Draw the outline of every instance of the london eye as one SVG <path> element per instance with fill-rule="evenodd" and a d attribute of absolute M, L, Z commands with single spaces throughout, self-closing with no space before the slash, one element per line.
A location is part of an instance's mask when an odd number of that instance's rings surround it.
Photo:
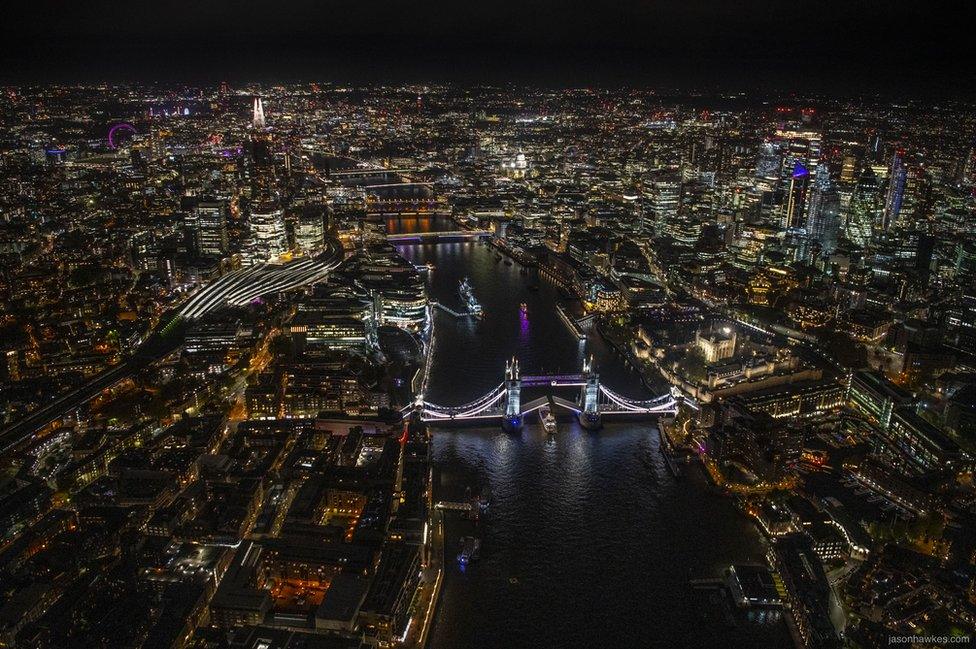
<path fill-rule="evenodd" d="M 126 134 L 131 135 L 136 133 L 137 131 L 132 124 L 125 122 L 121 122 L 113 125 L 109 130 L 107 136 L 108 145 L 113 150 L 118 148 L 122 141 L 122 139 Z"/>

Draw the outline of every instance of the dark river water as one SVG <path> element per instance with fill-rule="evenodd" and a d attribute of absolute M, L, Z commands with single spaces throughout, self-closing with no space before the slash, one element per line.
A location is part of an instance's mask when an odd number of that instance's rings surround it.
<path fill-rule="evenodd" d="M 433 649 L 716 647 L 791 647 L 783 621 L 759 623 L 734 613 L 717 592 L 693 589 L 690 579 L 718 577 L 730 563 L 761 562 L 764 552 L 758 532 L 727 498 L 710 490 L 699 467 L 688 464 L 679 480 L 668 471 L 658 450 L 658 435 L 653 421 L 614 422 L 608 417 L 599 433 L 586 432 L 570 419 L 560 420 L 557 434 L 549 438 L 533 414 L 519 435 L 504 434 L 499 427 L 434 429 L 434 500 L 461 500 L 468 494 L 490 490 L 490 506 L 476 525 L 448 514 L 446 528 L 447 571 L 429 647 Z M 578 372 L 584 357 L 592 355 L 602 383 L 625 396 L 648 397 L 636 374 L 593 333 L 582 345 L 555 311 L 560 292 L 545 279 L 496 259 L 496 251 L 482 243 L 407 244 L 398 248 L 411 262 L 435 264 L 428 279 L 431 298 L 459 310 L 458 281 L 467 276 L 486 314 L 482 320 L 462 319 L 436 311 L 434 357 L 427 399 L 447 406 L 471 401 L 501 383 L 506 359 L 518 357 L 523 373 Z M 453 559 L 462 534 L 475 534 L 483 541 L 480 558 L 462 571 Z M 387 225 L 402 232 L 433 227 L 430 223 L 394 221 Z M 524 389 L 522 403 L 539 395 Z M 520 316 L 520 302 L 527 303 L 527 317 Z"/>

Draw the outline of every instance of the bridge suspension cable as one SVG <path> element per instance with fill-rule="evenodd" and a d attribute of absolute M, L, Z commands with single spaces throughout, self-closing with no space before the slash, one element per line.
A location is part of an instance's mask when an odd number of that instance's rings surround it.
<path fill-rule="evenodd" d="M 455 406 L 444 406 L 432 403 L 428 401 L 424 401 L 424 406 L 440 410 L 463 410 L 476 407 L 488 401 L 493 401 L 497 399 L 504 390 L 504 383 L 497 386 L 481 397 L 473 401 Z"/>
<path fill-rule="evenodd" d="M 434 417 L 443 418 L 469 417 L 482 413 L 497 404 L 505 396 L 505 384 L 501 383 L 486 394 L 476 400 L 456 406 L 445 406 L 425 401 L 420 402 L 424 414 Z"/>
<path fill-rule="evenodd" d="M 629 399 L 613 391 L 601 384 L 600 389 L 601 393 L 618 406 L 627 410 L 638 412 L 658 411 L 669 410 L 675 406 L 675 400 L 671 394 L 663 395 L 654 399 L 641 401 Z"/>

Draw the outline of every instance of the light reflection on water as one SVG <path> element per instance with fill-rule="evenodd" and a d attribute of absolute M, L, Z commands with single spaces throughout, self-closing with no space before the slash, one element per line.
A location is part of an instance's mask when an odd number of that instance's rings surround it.
<path fill-rule="evenodd" d="M 546 647 L 788 647 L 790 639 L 782 625 L 727 626 L 719 604 L 705 601 L 689 585 L 689 578 L 717 576 L 731 562 L 761 562 L 763 553 L 756 531 L 727 498 L 709 491 L 702 473 L 690 466 L 680 483 L 669 473 L 659 452 L 654 422 L 610 422 L 595 435 L 562 416 L 555 436 L 547 435 L 533 412 L 520 435 L 504 435 L 496 425 L 434 431 L 435 500 L 459 500 L 488 488 L 492 504 L 475 528 L 459 520 L 448 521 L 446 555 L 453 558 L 460 535 L 474 533 L 482 539 L 482 556 L 462 573 L 450 562 L 429 646 L 433 649 L 508 649 Z M 501 382 L 505 361 L 517 354 L 524 373 L 578 372 L 584 355 L 593 353 L 601 380 L 618 392 L 635 397 L 648 395 L 634 374 L 595 337 L 582 347 L 553 309 L 559 293 L 550 283 L 495 260 L 493 249 L 471 242 L 447 245 L 412 244 L 399 247 L 409 261 L 436 265 L 427 278 L 431 297 L 453 308 L 459 307 L 458 282 L 467 275 L 487 315 L 481 320 L 458 320 L 438 311 L 436 317 L 437 342 L 428 397 L 437 404 L 465 403 L 483 394 Z M 524 389 L 523 403 L 543 394 Z M 518 312 L 521 301 L 528 305 L 527 319 Z M 526 289 L 531 282 L 540 284 L 537 292 Z M 575 398 L 571 389 L 560 396 Z"/>

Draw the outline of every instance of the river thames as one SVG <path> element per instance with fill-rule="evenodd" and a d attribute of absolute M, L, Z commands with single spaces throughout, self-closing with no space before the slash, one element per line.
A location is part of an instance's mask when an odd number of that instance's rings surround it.
<path fill-rule="evenodd" d="M 570 419 L 560 419 L 558 432 L 550 438 L 532 413 L 520 435 L 507 435 L 498 426 L 434 429 L 434 500 L 461 500 L 471 493 L 489 492 L 491 503 L 472 531 L 483 541 L 479 559 L 462 571 L 454 560 L 460 536 L 472 532 L 471 522 L 449 519 L 446 526 L 446 573 L 429 647 L 433 649 L 653 647 L 784 647 L 792 644 L 782 621 L 760 623 L 734 614 L 718 593 L 693 590 L 690 579 L 718 577 L 731 563 L 763 562 L 764 550 L 759 533 L 726 497 L 712 491 L 698 465 L 687 465 L 679 480 L 669 472 L 658 449 L 658 435 L 653 421 L 615 422 L 608 418 L 599 433 L 586 432 Z M 443 311 L 435 311 L 435 343 L 427 399 L 443 405 L 466 403 L 501 383 L 506 359 L 518 357 L 523 373 L 578 372 L 584 357 L 592 355 L 602 383 L 628 397 L 650 397 L 633 371 L 592 332 L 582 345 L 554 309 L 562 295 L 548 280 L 497 258 L 496 251 L 481 242 L 398 245 L 398 251 L 415 264 L 433 264 L 427 280 L 430 298 L 454 309 L 462 308 L 457 284 L 467 276 L 486 315 L 481 319 L 459 319 Z M 398 232 L 430 227 L 426 224 L 393 222 L 387 225 Z"/>

